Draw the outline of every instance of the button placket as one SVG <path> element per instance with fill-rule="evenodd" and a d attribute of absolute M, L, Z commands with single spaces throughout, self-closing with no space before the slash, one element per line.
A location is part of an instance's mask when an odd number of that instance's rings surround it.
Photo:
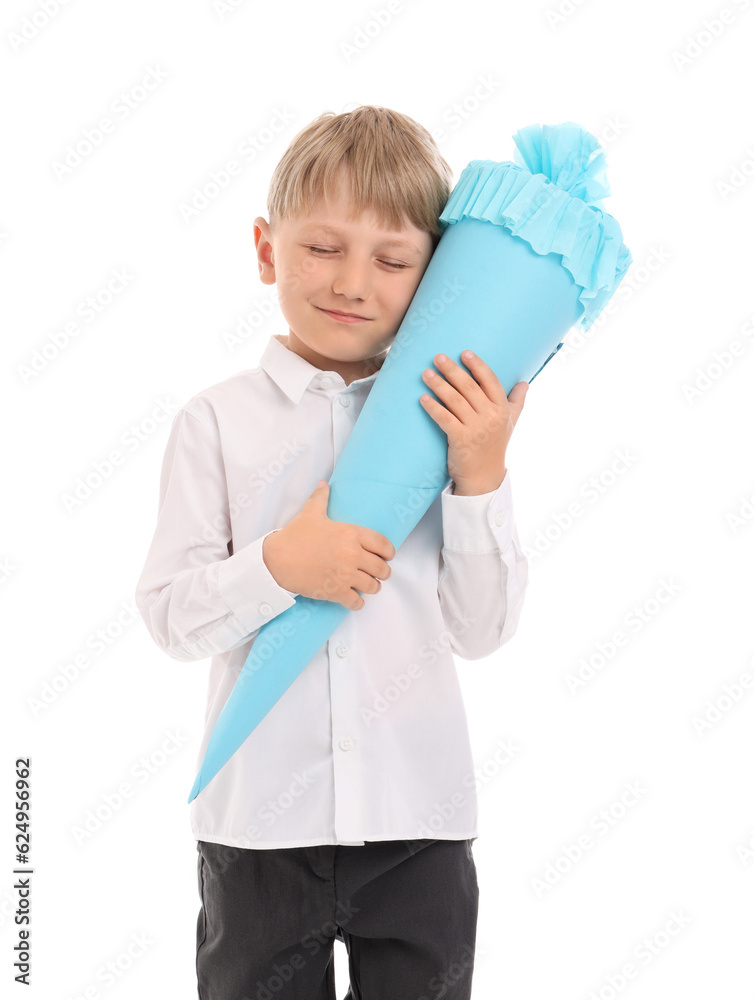
<path fill-rule="evenodd" d="M 342 393 L 332 397 L 332 413 L 334 456 L 334 464 L 337 462 L 353 427 L 353 419 L 344 411 L 351 406 L 351 394 Z M 341 405 L 335 406 L 336 398 Z"/>
<path fill-rule="evenodd" d="M 357 737 L 360 731 L 358 716 L 354 715 L 354 705 L 360 701 L 358 694 L 360 681 L 358 671 L 354 671 L 352 658 L 356 655 L 353 643 L 346 640 L 352 637 L 346 625 L 345 630 L 331 637 L 328 643 L 328 657 L 330 662 L 331 726 L 335 807 L 335 834 L 340 841 L 356 841 L 354 825 L 360 822 L 365 807 L 362 802 L 363 766 Z M 352 430 L 362 404 L 361 395 L 356 391 L 351 392 L 346 389 L 330 393 L 331 419 L 333 450 L 333 463 L 337 462 Z M 336 382 L 336 389 L 341 390 L 340 382 Z"/>

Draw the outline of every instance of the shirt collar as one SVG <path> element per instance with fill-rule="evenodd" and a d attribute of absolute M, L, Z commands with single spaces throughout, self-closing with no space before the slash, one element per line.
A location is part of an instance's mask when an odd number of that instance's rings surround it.
<path fill-rule="evenodd" d="M 332 371 L 324 371 L 311 364 L 299 355 L 287 348 L 278 335 L 272 335 L 259 361 L 259 365 L 290 399 L 293 403 L 298 404 L 306 390 L 314 383 L 312 387 L 326 390 L 334 387 L 339 390 L 372 383 L 380 371 L 374 372 L 370 375 L 354 381 L 347 388 L 345 381 L 339 373 Z M 328 380 L 322 384 L 323 378 Z"/>

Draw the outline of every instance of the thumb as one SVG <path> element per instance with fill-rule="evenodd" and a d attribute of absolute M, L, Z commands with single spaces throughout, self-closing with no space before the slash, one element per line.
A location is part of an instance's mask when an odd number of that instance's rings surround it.
<path fill-rule="evenodd" d="M 516 384 L 507 398 L 510 405 L 512 418 L 515 424 L 524 406 L 525 400 L 529 390 L 529 383 L 522 381 Z"/>
<path fill-rule="evenodd" d="M 326 513 L 329 496 L 329 483 L 326 481 L 320 480 L 309 498 L 309 501 L 315 500 L 315 505 L 319 505 L 322 509 L 322 513 Z"/>

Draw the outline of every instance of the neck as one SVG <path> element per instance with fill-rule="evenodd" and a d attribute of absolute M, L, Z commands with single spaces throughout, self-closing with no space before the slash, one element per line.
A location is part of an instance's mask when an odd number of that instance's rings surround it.
<path fill-rule="evenodd" d="M 361 378 L 367 377 L 380 369 L 388 352 L 386 352 L 374 358 L 361 360 L 352 362 L 329 359 L 314 351 L 289 332 L 286 338 L 280 337 L 281 342 L 290 350 L 303 358 L 312 365 L 324 371 L 333 371 L 340 375 L 347 385 Z"/>

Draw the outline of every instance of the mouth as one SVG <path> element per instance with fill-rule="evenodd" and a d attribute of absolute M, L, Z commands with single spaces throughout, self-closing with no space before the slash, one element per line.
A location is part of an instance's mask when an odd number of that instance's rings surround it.
<path fill-rule="evenodd" d="M 315 307 L 320 311 L 338 321 L 348 323 L 365 322 L 370 321 L 369 318 L 356 314 L 346 313 L 334 310 L 323 309 L 319 307 Z"/>

